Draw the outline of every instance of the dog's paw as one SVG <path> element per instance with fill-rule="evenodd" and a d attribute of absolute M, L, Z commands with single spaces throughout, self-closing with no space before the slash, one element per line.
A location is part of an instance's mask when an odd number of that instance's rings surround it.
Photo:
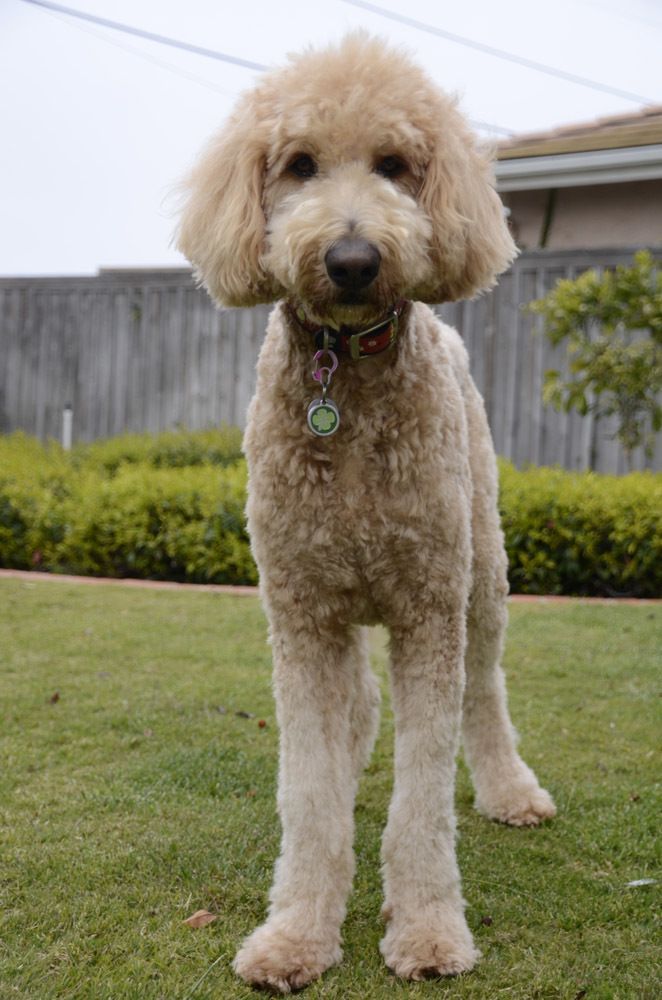
<path fill-rule="evenodd" d="M 506 824 L 519 827 L 526 826 L 537 826 L 542 822 L 555 816 L 556 807 L 549 793 L 535 782 L 521 783 L 514 782 L 476 798 L 476 809 L 490 819 Z"/>
<path fill-rule="evenodd" d="M 469 930 L 463 916 L 455 914 L 449 917 L 423 920 L 419 917 L 407 920 L 402 914 L 391 918 L 385 936 L 380 944 L 380 950 L 387 966 L 398 977 L 416 981 L 444 976 L 454 976 L 471 970 L 480 957 L 480 953 L 475 947 Z"/>
<path fill-rule="evenodd" d="M 268 922 L 255 930 L 244 942 L 233 963 L 234 971 L 248 984 L 286 994 L 303 987 L 321 976 L 326 969 L 340 962 L 342 954 L 338 940 L 328 942 L 312 939 L 292 929 L 280 926 L 275 922 Z"/>

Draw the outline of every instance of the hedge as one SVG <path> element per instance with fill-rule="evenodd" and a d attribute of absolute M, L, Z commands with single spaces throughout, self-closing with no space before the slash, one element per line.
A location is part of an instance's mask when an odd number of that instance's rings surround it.
<path fill-rule="evenodd" d="M 157 435 L 127 435 L 64 452 L 54 443 L 44 445 L 20 433 L 0 438 L 0 566 L 94 575 L 202 582 L 249 584 L 258 581 L 243 518 L 247 472 L 240 451 L 240 432 L 232 428 L 201 432 L 173 432 Z M 502 462 L 500 505 L 509 559 L 511 591 L 519 593 L 651 597 L 662 597 L 662 474 L 634 473 L 619 477 L 542 468 L 519 471 Z"/>
<path fill-rule="evenodd" d="M 113 474 L 123 465 L 144 463 L 155 468 L 178 468 L 213 464 L 223 466 L 235 464 L 241 457 L 242 432 L 236 427 L 222 427 L 218 429 L 192 432 L 184 430 L 162 432 L 156 435 L 146 434 L 126 434 L 84 445 L 77 445 L 72 454 L 72 461 L 75 467 L 82 468 L 86 467 Z"/>
<path fill-rule="evenodd" d="M 509 561 L 510 590 L 515 593 L 623 597 L 662 597 L 662 475 L 643 472 L 618 477 L 589 473 L 571 473 L 555 468 L 532 468 L 518 472 L 508 463 L 500 463 L 500 508 Z"/>
<path fill-rule="evenodd" d="M 257 577 L 244 522 L 246 467 L 240 453 L 241 432 L 232 428 L 198 433 L 167 433 L 159 435 L 128 435 L 76 448 L 67 455 L 54 443 L 44 446 L 19 433 L 0 439 L 0 566 L 92 575 L 200 582 L 255 584 Z"/>

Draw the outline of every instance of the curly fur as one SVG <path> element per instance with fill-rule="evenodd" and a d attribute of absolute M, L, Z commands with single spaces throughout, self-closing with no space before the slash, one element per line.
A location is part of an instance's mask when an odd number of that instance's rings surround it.
<path fill-rule="evenodd" d="M 500 663 L 506 617 L 506 562 L 496 506 L 496 465 L 482 402 L 471 379 L 464 345 L 424 304 L 469 297 L 491 286 L 516 255 L 484 157 L 454 104 L 404 55 L 361 33 L 323 51 L 308 51 L 261 79 L 210 145 L 190 178 L 178 242 L 213 297 L 223 304 L 244 306 L 277 299 L 258 362 L 258 388 L 250 407 L 245 443 L 250 475 L 248 521 L 271 631 L 276 701 L 281 740 L 278 804 L 284 833 L 266 922 L 243 943 L 234 968 L 247 982 L 288 992 L 313 980 L 340 959 L 340 932 L 353 873 L 353 806 L 357 783 L 377 732 L 378 687 L 369 667 L 363 625 L 381 622 L 390 630 L 392 687 L 396 726 L 394 790 L 383 845 L 386 933 L 380 949 L 395 974 L 411 979 L 466 972 L 478 958 L 465 918 L 454 845 L 454 764 L 461 730 L 480 812 L 513 825 L 534 825 L 555 812 L 551 799 L 516 752 Z M 379 319 L 399 298 L 409 298 L 396 347 L 357 364 L 343 358 L 332 386 L 343 420 L 335 437 L 319 440 L 307 429 L 305 415 L 313 393 L 311 336 L 294 321 L 284 303 L 298 305 L 315 322 L 361 328 Z M 324 255 L 348 234 L 379 248 L 380 274 L 361 294 L 348 299 L 328 276 Z M 317 164 L 314 176 L 296 176 L 290 164 L 305 153 Z M 378 171 L 383 157 L 397 157 L 404 167 L 391 179 Z"/>

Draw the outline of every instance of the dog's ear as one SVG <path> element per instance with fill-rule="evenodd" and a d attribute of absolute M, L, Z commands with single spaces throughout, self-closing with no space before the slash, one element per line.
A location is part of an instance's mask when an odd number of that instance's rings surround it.
<path fill-rule="evenodd" d="M 424 300 L 434 303 L 469 298 L 493 286 L 498 275 L 506 270 L 518 252 L 508 230 L 501 201 L 494 187 L 490 158 L 477 147 L 475 138 L 454 107 L 446 108 L 447 127 L 438 135 L 418 200 L 432 221 L 432 255 L 437 279 L 433 287 L 425 290 Z"/>
<path fill-rule="evenodd" d="M 211 140 L 194 169 L 182 185 L 185 199 L 176 238 L 177 247 L 194 265 L 196 276 L 217 302 L 230 306 L 249 306 L 274 299 L 272 280 L 260 265 L 265 233 L 265 221 L 262 204 L 262 194 L 267 152 L 266 128 L 258 107 L 257 95 L 253 92 L 246 96 L 222 131 Z"/>

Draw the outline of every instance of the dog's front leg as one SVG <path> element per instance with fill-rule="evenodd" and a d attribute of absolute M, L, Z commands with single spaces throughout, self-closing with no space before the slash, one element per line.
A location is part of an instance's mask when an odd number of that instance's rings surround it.
<path fill-rule="evenodd" d="M 433 976 L 456 974 L 471 969 L 478 957 L 464 916 L 459 873 L 455 857 L 454 778 L 462 706 L 465 618 L 462 608 L 442 614 L 432 613 L 424 623 L 392 628 L 392 684 L 396 729 L 395 756 L 395 783 L 383 845 L 385 902 L 383 914 L 389 925 L 380 947 L 387 965 L 400 977 L 417 980 Z"/>
<path fill-rule="evenodd" d="M 280 858 L 277 863 L 268 920 L 246 939 L 235 960 L 234 969 L 246 982 L 287 993 L 312 981 L 341 959 L 340 932 L 353 873 L 353 808 L 357 779 L 350 728 L 358 658 L 364 654 L 358 631 L 344 629 L 323 631 L 313 625 L 272 622 L 275 692 L 280 733 L 280 761 L 278 802 L 283 834 Z"/>

